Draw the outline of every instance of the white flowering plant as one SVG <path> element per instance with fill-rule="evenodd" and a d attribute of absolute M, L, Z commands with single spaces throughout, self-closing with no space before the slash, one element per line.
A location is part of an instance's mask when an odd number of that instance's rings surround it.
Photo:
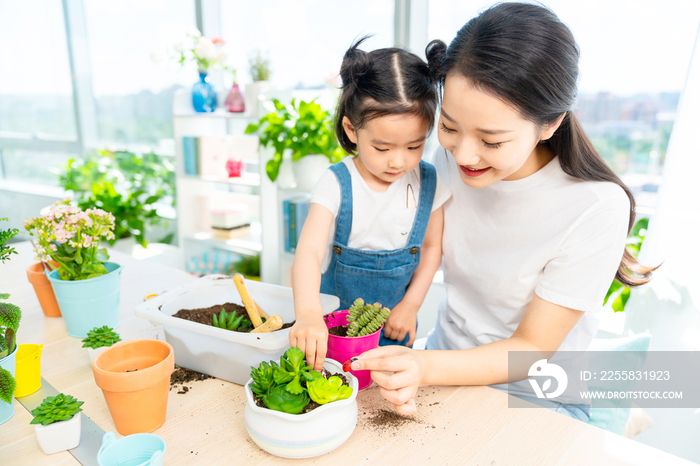
<path fill-rule="evenodd" d="M 224 62 L 228 56 L 225 50 L 222 48 L 225 44 L 225 40 L 219 37 L 215 37 L 211 39 L 202 36 L 198 29 L 194 28 L 187 33 L 187 40 L 190 45 L 188 45 L 184 42 L 176 42 L 173 46 L 180 65 L 184 65 L 188 61 L 194 61 L 200 73 L 207 73 L 212 70 L 223 69 L 228 69 Z"/>
<path fill-rule="evenodd" d="M 82 280 L 98 277 L 108 273 L 103 263 L 110 259 L 106 248 L 98 248 L 102 239 L 110 240 L 114 238 L 115 219 L 112 214 L 101 209 L 93 208 L 84 211 L 78 207 L 71 205 L 68 198 L 53 204 L 46 215 L 25 220 L 24 226 L 31 236 L 36 237 L 38 243 L 36 249 L 37 259 L 48 264 L 51 268 L 55 268 L 49 258 L 57 264 L 58 275 L 61 280 Z"/>

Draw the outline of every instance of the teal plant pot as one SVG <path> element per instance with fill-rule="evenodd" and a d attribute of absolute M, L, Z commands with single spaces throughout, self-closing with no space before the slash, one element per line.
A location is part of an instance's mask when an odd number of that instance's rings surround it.
<path fill-rule="evenodd" d="M 15 349 L 11 354 L 4 358 L 0 360 L 0 367 L 10 372 L 14 378 L 15 374 L 15 358 L 17 351 L 18 345 L 15 345 Z M 13 416 L 14 412 L 14 396 L 11 404 L 5 403 L 4 401 L 0 401 L 0 424 L 2 424 L 8 420 Z"/>
<path fill-rule="evenodd" d="M 85 280 L 71 281 L 59 280 L 58 271 L 53 271 L 48 274 L 48 278 L 52 285 L 62 315 L 65 321 L 68 335 L 80 338 L 86 338 L 89 330 L 106 325 L 112 328 L 119 327 L 119 306 L 121 265 L 107 261 L 104 265 L 108 273 L 102 276 Z"/>
<path fill-rule="evenodd" d="M 165 441 L 157 435 L 146 433 L 140 433 L 125 436 L 117 440 L 114 432 L 106 432 L 103 437 L 102 444 L 97 455 L 97 461 L 100 466 L 125 466 L 129 465 L 140 466 L 162 466 L 166 447 Z"/>

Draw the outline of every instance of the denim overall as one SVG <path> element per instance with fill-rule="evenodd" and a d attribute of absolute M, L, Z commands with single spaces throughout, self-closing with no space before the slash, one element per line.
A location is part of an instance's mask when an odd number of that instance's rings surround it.
<path fill-rule="evenodd" d="M 341 200 L 336 222 L 336 228 L 330 263 L 326 272 L 322 276 L 320 292 L 337 296 L 340 300 L 340 309 L 348 309 L 358 297 L 369 303 L 378 302 L 391 309 L 402 299 L 420 260 L 420 252 L 430 216 L 436 187 L 436 172 L 433 166 L 421 160 L 420 165 L 420 176 L 421 182 L 415 218 L 405 248 L 393 250 L 373 251 L 356 249 L 347 247 L 352 226 L 353 202 L 351 176 L 346 165 L 342 161 L 330 167 L 340 184 Z M 409 334 L 401 341 L 386 338 L 382 333 L 379 346 L 394 345 L 407 345 Z"/>

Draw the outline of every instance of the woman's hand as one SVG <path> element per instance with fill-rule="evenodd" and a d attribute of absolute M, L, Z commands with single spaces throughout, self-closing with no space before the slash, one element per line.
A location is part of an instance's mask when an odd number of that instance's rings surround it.
<path fill-rule="evenodd" d="M 289 338 L 291 346 L 299 348 L 305 353 L 307 365 L 312 366 L 314 370 L 321 371 L 327 352 L 328 330 L 320 311 L 318 315 L 298 317 L 295 323 L 290 330 Z"/>
<path fill-rule="evenodd" d="M 354 370 L 371 370 L 371 377 L 380 386 L 380 394 L 391 403 L 399 414 L 406 415 L 413 415 L 416 411 L 415 396 L 418 389 L 421 385 L 426 366 L 423 356 L 424 351 L 414 350 L 401 346 L 386 346 L 363 353 L 350 367 Z"/>
<path fill-rule="evenodd" d="M 392 309 L 389 317 L 385 324 L 384 335 L 387 338 L 399 341 L 403 341 L 408 333 L 409 339 L 407 343 L 409 347 L 414 343 L 416 332 L 416 327 L 417 315 L 420 306 L 416 306 L 403 299 Z"/>

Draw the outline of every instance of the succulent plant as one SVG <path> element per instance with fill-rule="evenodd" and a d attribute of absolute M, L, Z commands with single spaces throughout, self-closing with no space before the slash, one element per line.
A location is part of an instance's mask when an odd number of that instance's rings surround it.
<path fill-rule="evenodd" d="M 236 330 L 240 332 L 244 332 L 252 330 L 252 322 L 248 319 L 245 318 L 245 313 L 237 317 L 235 311 L 229 314 L 222 308 L 221 312 L 218 316 L 215 313 L 212 318 L 214 328 L 215 327 L 230 330 Z"/>
<path fill-rule="evenodd" d="M 82 347 L 96 349 L 102 347 L 109 347 L 118 342 L 121 341 L 119 334 L 113 331 L 113 329 L 105 325 L 101 327 L 96 327 L 89 331 L 88 332 L 88 336 L 82 340 L 83 344 Z"/>
<path fill-rule="evenodd" d="M 273 360 L 269 364 L 266 362 L 262 362 L 258 368 L 251 367 L 251 372 L 250 374 L 253 382 L 250 386 L 251 390 L 259 396 L 264 396 L 275 384 L 274 376 L 275 372 L 279 367 Z"/>
<path fill-rule="evenodd" d="M 286 390 L 286 387 L 282 385 L 277 385 L 279 386 L 272 387 L 264 397 L 263 395 L 263 403 L 270 409 L 285 412 L 291 414 L 299 414 L 310 401 L 309 395 L 303 389 L 299 394 L 294 394 Z"/>
<path fill-rule="evenodd" d="M 347 332 L 347 336 L 352 337 L 369 335 L 377 331 L 389 317 L 391 311 L 378 302 L 373 304 L 365 304 L 361 298 L 357 298 L 351 306 L 347 318 L 348 323 Z"/>
<path fill-rule="evenodd" d="M 55 422 L 70 420 L 74 415 L 83 410 L 79 407 L 84 403 L 71 396 L 60 393 L 58 395 L 45 398 L 39 407 L 31 411 L 34 416 L 30 424 L 37 424 L 48 425 Z"/>
<path fill-rule="evenodd" d="M 332 376 L 327 379 L 321 378 L 307 383 L 307 388 L 310 398 L 319 404 L 325 404 L 331 402 L 349 398 L 352 394 L 352 388 L 343 384 L 342 380 L 336 376 Z"/>

